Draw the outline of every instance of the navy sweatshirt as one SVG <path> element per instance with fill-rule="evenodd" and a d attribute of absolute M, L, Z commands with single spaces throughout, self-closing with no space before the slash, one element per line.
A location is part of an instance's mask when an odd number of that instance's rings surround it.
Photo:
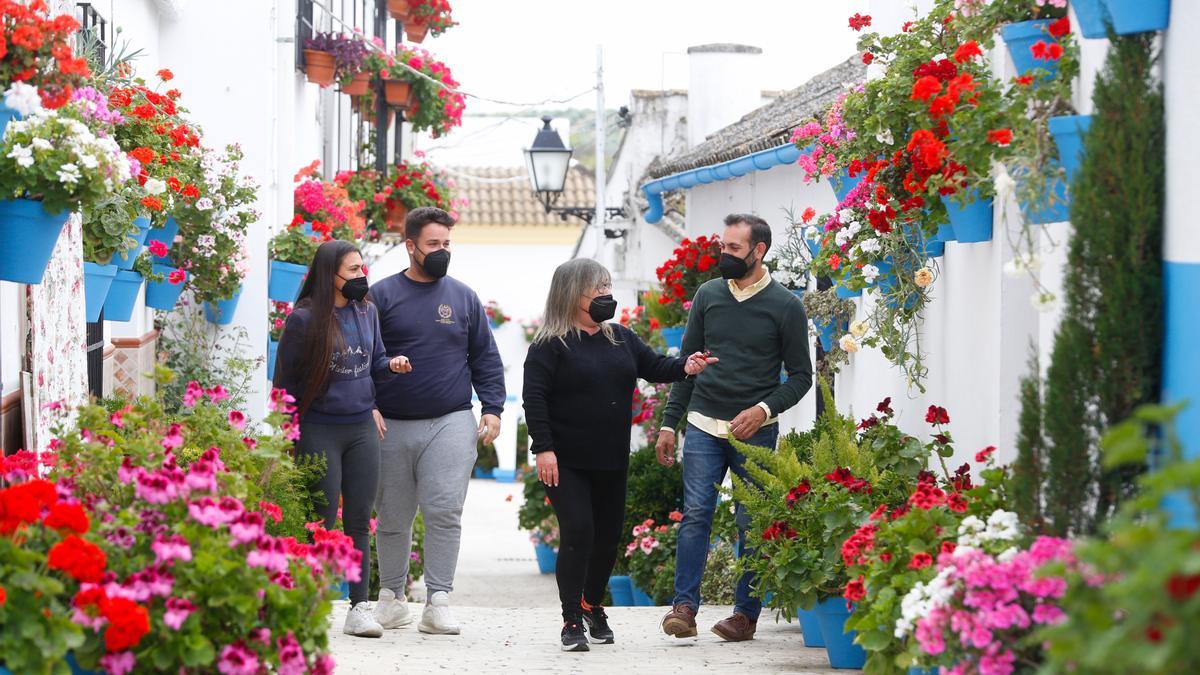
<path fill-rule="evenodd" d="M 429 283 L 413 281 L 402 272 L 383 279 L 370 287 L 370 299 L 379 309 L 383 340 L 388 356 L 408 356 L 413 368 L 412 372 L 392 379 L 379 387 L 376 403 L 383 416 L 394 419 L 431 419 L 472 408 L 472 386 L 477 394 L 484 414 L 501 415 L 506 397 L 503 366 L 482 304 L 476 294 L 461 282 L 447 276 Z"/>
<path fill-rule="evenodd" d="M 328 367 L 331 371 L 327 391 L 315 399 L 303 416 L 302 421 L 324 424 L 353 424 L 371 419 L 376 397 L 376 382 L 385 382 L 393 376 L 380 334 L 378 310 L 370 303 L 350 302 L 344 307 L 333 310 L 342 334 L 342 345 L 335 343 L 334 352 Z M 286 389 L 298 402 L 303 399 L 305 387 L 310 378 L 311 369 L 318 364 L 307 364 L 306 333 L 311 322 L 311 311 L 306 307 L 297 307 L 288 318 L 279 342 L 273 387 Z"/>

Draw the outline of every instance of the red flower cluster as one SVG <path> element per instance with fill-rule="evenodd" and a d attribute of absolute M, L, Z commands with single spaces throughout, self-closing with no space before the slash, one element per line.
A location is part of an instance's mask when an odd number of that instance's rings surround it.
<path fill-rule="evenodd" d="M 121 652 L 133 649 L 150 630 L 149 615 L 146 608 L 129 599 L 118 597 L 109 597 L 103 588 L 97 586 L 78 592 L 73 600 L 73 604 L 79 612 L 91 617 L 99 617 L 107 620 L 104 638 L 106 648 L 109 653 Z"/>
<path fill-rule="evenodd" d="M 864 577 L 860 575 L 859 577 L 848 582 L 843 593 L 843 597 L 850 602 L 857 602 L 863 600 L 866 596 Z"/>
<path fill-rule="evenodd" d="M 950 60 L 945 58 L 935 61 L 930 61 L 915 68 L 913 72 L 914 80 L 919 80 L 925 77 L 932 77 L 941 82 L 948 82 L 958 76 L 958 68 L 956 64 Z"/>
<path fill-rule="evenodd" d="M 976 453 L 975 460 L 978 463 L 985 463 L 992 456 L 996 449 L 995 446 L 989 446 Z"/>
<path fill-rule="evenodd" d="M 82 85 L 91 74 L 85 58 L 75 57 L 72 47 L 79 24 L 75 18 L 66 14 L 50 17 L 45 0 L 34 0 L 26 4 L 9 0 L 0 0 L 0 13 L 3 29 L 0 33 L 0 81 L 22 81 L 37 87 L 43 103 L 47 108 L 58 108 L 70 101 L 74 88 Z"/>
<path fill-rule="evenodd" d="M 934 425 L 942 425 L 947 424 L 951 421 L 945 408 L 939 406 L 931 405 L 928 409 L 925 419 L 927 423 Z"/>
<path fill-rule="evenodd" d="M 856 13 L 849 18 L 849 27 L 856 31 L 861 31 L 862 29 L 871 25 L 872 19 L 870 15 L 863 15 L 859 13 Z"/>
<path fill-rule="evenodd" d="M 932 565 L 933 560 L 931 555 L 925 552 L 918 552 L 912 556 L 908 565 L 908 568 L 913 570 L 922 569 L 931 565 Z"/>
<path fill-rule="evenodd" d="M 908 500 L 909 505 L 918 508 L 928 510 L 946 503 L 946 493 L 931 482 L 921 482 Z"/>
<path fill-rule="evenodd" d="M 1064 16 L 1049 24 L 1048 29 L 1049 34 L 1055 38 L 1059 38 L 1063 37 L 1071 32 L 1071 28 L 1070 21 L 1068 16 Z"/>
<path fill-rule="evenodd" d="M 983 52 L 974 40 L 968 40 L 959 46 L 955 51 L 954 56 L 954 60 L 959 63 L 964 63 L 976 57 L 982 56 Z"/>
<path fill-rule="evenodd" d="M 74 535 L 70 535 L 52 547 L 48 553 L 47 562 L 49 569 L 62 570 L 79 582 L 98 583 L 102 580 L 107 561 L 105 553 L 97 546 Z"/>
<path fill-rule="evenodd" d="M 863 53 L 862 58 L 862 63 L 866 65 L 871 64 L 874 59 L 874 54 L 868 51 Z"/>
<path fill-rule="evenodd" d="M 781 538 L 794 539 L 797 537 L 797 532 L 785 521 L 776 521 L 767 527 L 763 532 L 761 538 L 765 541 L 773 541 Z"/>
<path fill-rule="evenodd" d="M 994 143 L 1000 146 L 1008 146 L 1012 141 L 1013 135 L 1010 129 L 1004 128 L 1006 129 L 999 129 L 989 130 L 987 134 L 987 142 Z"/>
<path fill-rule="evenodd" d="M 1052 42 L 1048 43 L 1043 40 L 1039 40 L 1030 47 L 1033 58 L 1037 60 L 1056 61 L 1063 55 L 1064 51 L 1063 47 L 1056 42 Z"/>
<path fill-rule="evenodd" d="M 797 503 L 811 492 L 811 487 L 808 480 L 804 479 L 787 493 L 785 500 L 786 506 L 790 509 L 794 508 Z"/>
<path fill-rule="evenodd" d="M 874 547 L 875 543 L 874 538 L 877 528 L 872 524 L 868 523 L 858 528 L 855 533 L 844 541 L 841 550 L 842 559 L 846 566 L 852 566 L 858 564 L 867 564 L 866 556 Z"/>
<path fill-rule="evenodd" d="M 841 485 L 848 490 L 851 494 L 857 493 L 870 494 L 872 491 L 872 487 L 869 482 L 855 477 L 848 467 L 840 467 L 825 476 L 829 482 Z"/>
<path fill-rule="evenodd" d="M 1198 591 L 1200 591 L 1200 574 L 1186 575 L 1175 574 L 1168 579 L 1166 587 L 1168 593 L 1173 600 L 1181 602 L 1186 601 L 1192 597 Z"/>
<path fill-rule="evenodd" d="M 684 239 L 674 251 L 673 256 L 656 270 L 657 277 L 663 287 L 663 292 L 659 299 L 660 304 L 690 301 L 695 292 L 702 283 L 715 275 L 716 267 L 721 254 L 720 239 L 716 234 L 709 237 L 701 236 L 694 240 Z"/>

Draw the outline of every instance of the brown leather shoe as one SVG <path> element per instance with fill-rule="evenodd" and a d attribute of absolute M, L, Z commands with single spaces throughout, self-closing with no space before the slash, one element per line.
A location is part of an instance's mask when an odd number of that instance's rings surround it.
<path fill-rule="evenodd" d="M 677 604 L 664 617 L 661 624 L 665 634 L 680 638 L 695 637 L 697 633 L 697 625 L 695 620 L 696 610 L 684 604 Z"/>
<path fill-rule="evenodd" d="M 756 631 L 757 622 L 739 613 L 735 613 L 730 617 L 725 619 L 714 625 L 712 631 L 724 640 L 735 642 L 752 640 Z"/>

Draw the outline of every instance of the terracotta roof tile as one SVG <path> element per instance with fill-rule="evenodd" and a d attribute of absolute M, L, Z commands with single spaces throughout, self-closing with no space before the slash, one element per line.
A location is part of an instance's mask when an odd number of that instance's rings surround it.
<path fill-rule="evenodd" d="M 459 225 L 533 225 L 578 228 L 578 220 L 562 220 L 557 214 L 548 214 L 530 189 L 528 176 L 525 167 L 452 167 L 450 175 L 455 178 L 460 196 L 467 198 L 469 202 L 460 212 Z M 588 205 L 594 202 L 594 179 L 592 174 L 584 168 L 576 166 L 569 170 L 564 192 L 558 203 L 568 205 Z M 489 182 L 511 178 L 515 180 L 504 182 Z"/>

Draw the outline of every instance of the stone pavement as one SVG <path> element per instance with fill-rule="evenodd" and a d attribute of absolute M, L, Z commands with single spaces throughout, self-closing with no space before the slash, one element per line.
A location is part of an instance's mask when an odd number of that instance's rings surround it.
<path fill-rule="evenodd" d="M 765 613 L 754 642 L 726 644 L 706 629 L 729 613 L 729 607 L 703 607 L 700 616 L 701 633 L 698 638 L 677 640 L 661 634 L 657 624 L 666 608 L 624 607 L 610 609 L 610 618 L 618 644 L 593 646 L 589 653 L 565 654 L 559 648 L 560 618 L 553 575 L 538 575 L 532 545 L 516 525 L 516 512 L 522 498 L 521 485 L 475 480 L 471 485 L 465 511 L 463 545 L 452 602 L 464 632 L 459 636 L 430 636 L 419 633 L 414 626 L 385 633 L 382 639 L 353 638 L 340 632 L 347 605 L 336 602 L 331 624 L 330 645 L 340 673 L 420 673 L 443 672 L 525 673 L 679 673 L 691 671 L 777 673 L 835 673 L 829 666 L 824 650 L 804 649 L 797 623 L 777 622 Z M 418 618 L 422 605 L 409 605 Z M 423 598 L 424 590 L 417 586 L 415 596 Z"/>

